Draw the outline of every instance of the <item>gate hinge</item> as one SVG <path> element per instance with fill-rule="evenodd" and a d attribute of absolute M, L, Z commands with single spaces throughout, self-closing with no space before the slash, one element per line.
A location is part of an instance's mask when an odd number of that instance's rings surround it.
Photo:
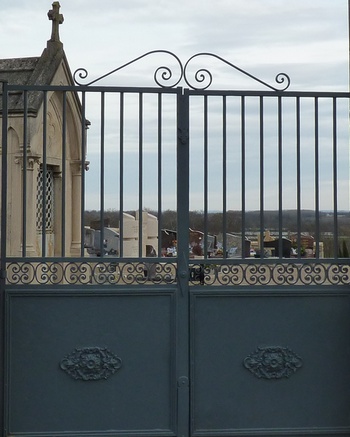
<path fill-rule="evenodd" d="M 189 385 L 189 381 L 188 377 L 184 376 L 180 377 L 179 376 L 177 383 L 179 388 L 180 387 L 188 387 Z"/>

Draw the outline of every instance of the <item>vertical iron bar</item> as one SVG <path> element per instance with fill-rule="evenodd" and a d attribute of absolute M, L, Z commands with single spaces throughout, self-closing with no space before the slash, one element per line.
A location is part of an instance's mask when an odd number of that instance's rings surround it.
<path fill-rule="evenodd" d="M 223 173 L 222 177 L 223 195 L 223 216 L 222 220 L 223 232 L 222 231 L 223 237 L 223 258 L 226 258 L 227 248 L 227 103 L 226 96 L 223 96 L 223 115 L 222 119 L 223 139 L 223 158 L 222 169 Z"/>
<path fill-rule="evenodd" d="M 161 254 L 161 242 L 162 216 L 162 95 L 160 92 L 158 95 L 158 245 L 157 252 L 158 258 Z"/>
<path fill-rule="evenodd" d="M 66 212 L 66 179 L 67 175 L 66 174 L 66 133 L 67 111 L 67 95 L 64 91 L 63 95 L 62 126 L 62 182 L 61 205 L 61 256 L 65 258 L 66 252 L 65 242 Z M 82 166 L 82 174 L 84 170 Z M 82 237 L 83 240 L 83 234 Z"/>
<path fill-rule="evenodd" d="M 245 96 L 241 96 L 241 174 L 241 179 L 242 181 L 241 194 L 242 212 L 241 210 L 242 218 L 242 252 L 241 256 L 243 259 L 244 252 L 243 252 L 245 245 L 245 230 L 246 224 L 245 226 L 246 208 L 246 195 L 245 191 L 246 183 L 246 165 L 245 161 L 246 157 L 246 148 L 245 117 Z"/>
<path fill-rule="evenodd" d="M 27 153 L 28 131 L 28 94 L 26 89 L 23 93 L 24 99 L 23 125 L 23 159 L 22 182 L 22 257 L 26 257 L 27 233 L 27 171 Z"/>
<path fill-rule="evenodd" d="M 100 147 L 101 151 L 100 166 L 100 252 L 102 258 L 105 254 L 104 247 L 104 227 L 105 207 L 105 203 L 104 199 L 105 195 L 105 158 L 104 154 L 105 150 L 105 93 L 103 90 L 101 93 L 101 123 L 100 130 L 101 128 L 100 134 L 101 138 L 100 139 L 101 144 Z"/>
<path fill-rule="evenodd" d="M 43 196 L 42 197 L 43 204 L 42 213 L 42 258 L 46 257 L 46 221 L 47 199 L 47 92 L 46 89 L 43 93 L 43 154 L 42 171 L 43 169 L 42 178 L 43 178 L 42 191 Z"/>
<path fill-rule="evenodd" d="M 335 242 L 334 250 L 335 254 L 334 258 L 338 257 L 339 248 L 338 237 L 339 239 L 338 224 L 338 181 L 337 158 L 337 101 L 336 97 L 333 97 L 333 130 L 332 134 L 333 136 L 333 191 L 334 213 L 334 244 Z"/>
<path fill-rule="evenodd" d="M 122 91 L 120 94 L 120 145 L 119 149 L 120 159 L 119 165 L 120 169 L 119 173 L 120 173 L 120 195 L 119 218 L 119 256 L 123 258 L 124 249 L 123 245 L 124 235 L 124 221 L 123 217 L 124 211 L 124 94 Z"/>
<path fill-rule="evenodd" d="M 139 95 L 139 248 L 138 250 L 140 259 L 142 256 L 142 251 L 143 241 L 142 237 L 143 219 L 143 177 L 143 95 L 142 91 Z"/>
<path fill-rule="evenodd" d="M 260 140 L 260 258 L 264 258 L 264 232 L 265 228 L 264 221 L 264 100 L 263 96 L 260 96 L 259 115 Z"/>
<path fill-rule="evenodd" d="M 209 185 L 208 180 L 209 175 L 208 168 L 208 97 L 206 94 L 204 97 L 204 225 L 203 229 L 204 233 L 203 246 L 203 252 L 204 258 L 207 258 L 208 250 L 208 189 Z"/>
<path fill-rule="evenodd" d="M 319 167 L 319 104 L 318 97 L 315 97 L 314 104 L 314 112 L 315 120 L 314 124 L 315 134 L 315 230 L 316 250 L 317 258 L 319 253 L 319 247 L 320 225 L 320 198 Z"/>
<path fill-rule="evenodd" d="M 178 353 L 177 356 L 176 368 L 178 381 L 177 412 L 178 410 L 177 436 L 185 437 L 189 436 L 189 385 L 185 383 L 189 376 L 189 306 L 189 288 L 188 283 L 189 279 L 189 96 L 186 89 L 181 95 L 182 88 L 178 88 L 177 101 L 177 213 L 177 219 L 178 229 L 177 236 L 178 240 L 177 267 L 177 281 L 178 285 L 177 302 L 177 332 L 176 345 Z"/>
<path fill-rule="evenodd" d="M 283 216 L 283 163 L 282 132 L 282 98 L 280 95 L 278 98 L 278 186 L 279 194 L 278 192 L 279 224 L 279 258 L 283 258 L 283 245 L 282 238 Z"/>
<path fill-rule="evenodd" d="M 297 228 L 297 249 L 298 259 L 301 255 L 301 134 L 300 129 L 301 125 L 300 102 L 300 97 L 297 97 L 296 100 L 296 155 L 297 163 L 296 161 L 297 169 Z"/>
<path fill-rule="evenodd" d="M 81 227 L 80 234 L 81 236 L 80 255 L 82 258 L 84 255 L 84 246 L 85 224 L 85 166 L 86 144 L 86 137 L 87 133 L 86 132 L 87 128 L 86 121 L 86 93 L 82 91 L 82 96 L 81 119 L 82 120 L 81 127 L 81 187 L 81 194 L 80 192 L 81 200 L 81 209 L 80 213 Z"/>

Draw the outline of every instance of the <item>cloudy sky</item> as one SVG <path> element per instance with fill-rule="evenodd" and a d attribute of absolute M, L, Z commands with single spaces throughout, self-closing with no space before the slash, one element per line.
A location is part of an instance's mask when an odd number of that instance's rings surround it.
<path fill-rule="evenodd" d="M 280 72 L 286 72 L 291 78 L 290 91 L 347 91 L 349 87 L 348 70 L 348 0 L 147 0 L 61 0 L 61 12 L 64 16 L 64 22 L 60 27 L 60 35 L 72 72 L 81 67 L 88 69 L 91 80 L 149 51 L 160 49 L 168 50 L 174 53 L 185 63 L 192 55 L 202 52 L 214 53 L 267 82 L 273 83 L 275 75 Z M 39 56 L 51 34 L 51 24 L 46 16 L 52 2 L 41 0 L 17 0 L 0 3 L 0 57 L 5 58 Z M 125 73 L 108 79 L 110 84 L 123 85 L 134 80 L 141 86 L 154 86 L 153 75 L 140 68 L 134 66 Z M 252 86 L 240 77 L 228 78 L 231 72 L 225 71 L 222 79 L 214 77 L 213 88 L 226 87 L 228 83 L 235 88 Z M 201 209 L 201 205 L 193 200 L 194 209 Z M 97 208 L 96 201 L 88 206 Z M 257 205 L 252 203 L 250 208 L 255 209 Z M 271 208 L 277 206 L 271 202 Z M 342 207 L 347 208 L 347 201 Z M 240 206 L 232 204 L 232 208 Z"/>
<path fill-rule="evenodd" d="M 292 78 L 292 89 L 303 90 L 317 89 L 344 90 L 348 85 L 348 31 L 347 0 L 148 0 L 71 0 L 67 1 L 61 0 L 61 10 L 65 20 L 60 29 L 60 36 L 73 71 L 79 67 L 85 67 L 93 77 L 104 73 L 150 50 L 165 49 L 174 52 L 184 61 L 197 52 L 213 52 L 260 77 L 265 74 L 266 68 L 270 71 L 286 71 Z M 2 58 L 36 56 L 40 54 L 51 34 L 51 25 L 46 16 L 52 2 L 45 0 L 17 0 L 0 3 L 0 46 Z"/>

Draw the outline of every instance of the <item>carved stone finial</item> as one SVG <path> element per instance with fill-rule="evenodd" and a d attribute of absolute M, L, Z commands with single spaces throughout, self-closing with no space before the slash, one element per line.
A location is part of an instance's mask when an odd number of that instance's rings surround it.
<path fill-rule="evenodd" d="M 60 5 L 58 1 L 52 3 L 52 5 L 53 9 L 49 10 L 48 14 L 48 18 L 52 21 L 52 32 L 50 41 L 59 42 L 60 42 L 59 35 L 59 25 L 63 23 L 64 19 L 63 14 L 59 14 Z"/>

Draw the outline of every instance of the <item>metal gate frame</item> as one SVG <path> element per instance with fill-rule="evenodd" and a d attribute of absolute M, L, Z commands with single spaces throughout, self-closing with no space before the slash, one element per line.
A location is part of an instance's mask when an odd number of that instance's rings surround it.
<path fill-rule="evenodd" d="M 82 142 L 85 143 L 85 95 L 90 92 L 103 94 L 107 93 L 176 94 L 177 103 L 177 257 L 167 262 L 158 256 L 152 260 L 158 274 L 150 281 L 139 277 L 139 272 L 150 264 L 148 258 L 122 259 L 84 258 L 83 241 L 81 245 L 81 256 L 74 259 L 65 257 L 47 257 L 43 246 L 43 256 L 38 258 L 8 256 L 6 248 L 7 220 L 7 172 L 2 170 L 1 227 L 1 296 L 2 332 L 0 348 L 2 357 L 0 370 L 4 376 L 1 380 L 4 405 L 1 409 L 3 435 L 38 436 L 42 431 L 14 429 L 16 425 L 9 419 L 12 408 L 9 385 L 13 384 L 11 371 L 13 347 L 11 330 L 20 320 L 12 320 L 12 302 L 30 296 L 39 300 L 43 297 L 76 295 L 95 299 L 98 292 L 102 296 L 136 296 L 147 295 L 151 298 L 166 296 L 171 300 L 170 321 L 172 331 L 170 337 L 174 343 L 171 347 L 172 375 L 171 408 L 169 429 L 90 430 L 74 431 L 74 435 L 88 436 L 121 435 L 171 435 L 186 436 L 301 435 L 332 436 L 350 434 L 350 423 L 345 423 L 346 406 L 336 418 L 321 418 L 319 423 L 312 422 L 316 413 L 311 414 L 312 419 L 307 427 L 307 412 L 298 412 L 297 419 L 305 425 L 292 424 L 281 426 L 278 418 L 273 418 L 272 425 L 258 413 L 251 427 L 246 426 L 247 419 L 234 428 L 227 412 L 217 416 L 219 423 L 207 423 L 206 414 L 210 417 L 218 412 L 214 409 L 210 412 L 213 402 L 208 396 L 201 372 L 214 371 L 216 366 L 201 367 L 207 340 L 210 351 L 220 353 L 215 344 L 215 338 L 205 338 L 216 329 L 214 324 L 205 330 L 206 318 L 219 326 L 217 333 L 223 341 L 223 324 L 212 311 L 225 313 L 225 306 L 232 310 L 237 305 L 236 318 L 245 307 L 241 302 L 262 306 L 276 302 L 277 320 L 282 321 L 286 303 L 292 304 L 293 298 L 310 306 L 316 303 L 312 316 L 330 307 L 334 315 L 339 316 L 337 331 L 331 323 L 330 342 L 346 334 L 350 276 L 348 259 L 338 258 L 338 192 L 336 159 L 337 131 L 333 128 L 334 162 L 334 258 L 324 259 L 319 258 L 320 229 L 319 224 L 320 207 L 316 200 L 315 217 L 316 227 L 316 258 L 307 260 L 301 257 L 301 188 L 298 184 L 297 228 L 299 256 L 291 262 L 283 257 L 282 238 L 283 191 L 282 186 L 282 100 L 290 98 L 295 99 L 297 110 L 297 141 L 300 141 L 300 101 L 304 98 L 313 99 L 317 120 L 319 99 L 330 99 L 333 103 L 333 127 L 337 121 L 336 103 L 338 99 L 349 99 L 349 93 L 318 93 L 285 91 L 290 82 L 287 75 L 277 75 L 276 82 L 288 85 L 283 90 L 271 86 L 215 55 L 208 53 L 249 77 L 269 87 L 272 91 L 210 91 L 211 77 L 206 87 L 196 88 L 204 80 L 199 76 L 196 86 L 191 85 L 186 74 L 190 61 L 204 54 L 194 55 L 184 66 L 175 55 L 171 54 L 180 63 L 180 79 L 169 88 L 136 88 L 96 86 L 97 79 L 85 85 L 28 87 L 3 83 L 2 112 L 2 169 L 7 169 L 8 96 L 11 91 L 30 92 L 44 92 L 81 93 L 83 97 L 82 116 L 83 123 Z M 251 96 L 258 99 L 262 109 L 264 99 L 276 98 L 278 103 L 279 197 L 279 257 L 272 259 L 263 256 L 259 259 L 248 259 L 243 255 L 237 259 L 221 258 L 211 259 L 205 252 L 203 259 L 189 259 L 189 230 L 190 118 L 190 99 L 194 96 L 203 98 L 205 108 L 211 96 L 219 96 L 225 102 L 231 95 L 240 99 L 243 115 L 246 99 Z M 305 356 L 287 344 L 261 344 L 256 342 L 256 350 L 247 349 L 236 370 L 251 377 L 244 390 L 251 396 L 255 394 L 254 375 L 259 382 L 270 382 L 270 392 L 277 393 L 276 384 L 285 379 L 292 381 L 307 367 Z M 122 261 L 131 266 L 133 279 L 117 284 L 109 275 L 112 264 Z M 66 273 L 71 267 L 75 271 L 100 272 L 99 283 L 87 286 L 81 279 L 70 282 Z M 340 355 L 332 357 L 331 364 L 336 369 L 344 370 L 343 359 L 350 356 L 349 338 L 344 338 L 345 345 Z M 204 187 L 204 248 L 208 247 L 208 186 Z M 261 243 L 264 230 L 264 205 L 262 201 L 259 218 Z M 242 246 L 245 240 L 245 203 L 242 195 Z M 208 141 L 208 114 L 204 112 L 204 148 Z M 347 393 L 340 393 L 334 405 L 340 406 L 349 399 Z M 263 322 L 259 317 L 259 311 L 252 309 L 250 315 L 261 328 Z M 66 430 L 52 429 L 44 435 L 65 435 Z M 30 268 L 34 269 L 37 283 L 32 282 L 27 275 Z M 223 234 L 227 232 L 225 204 L 223 210 Z M 298 397 L 295 393 L 286 404 L 291 408 Z M 340 388 L 337 376 L 329 394 Z M 182 79 L 191 89 L 176 88 Z M 59 282 L 57 271 L 61 267 L 65 281 Z M 322 379 L 326 372 L 313 369 L 314 373 Z M 305 320 L 305 310 L 297 321 L 301 326 Z M 231 351 L 225 351 L 222 357 L 232 360 Z M 216 402 L 224 397 L 224 390 L 216 395 Z M 244 117 L 242 123 L 242 143 L 245 137 Z M 319 407 L 323 413 L 332 400 Z M 198 271 L 198 275 L 188 277 L 191 270 Z M 319 141 L 318 131 L 315 127 L 315 142 Z M 221 385 L 225 380 L 222 375 L 217 375 Z M 234 323 L 228 331 L 240 328 Z M 328 345 L 329 351 L 335 352 L 335 346 Z M 273 411 L 262 405 L 262 412 Z M 244 155 L 242 175 L 244 193 Z M 282 422 L 288 423 L 287 415 L 283 415 Z M 343 381 L 349 382 L 349 376 L 343 375 Z M 300 338 L 302 329 L 295 328 Z M 259 117 L 262 122 L 263 113 L 261 108 Z M 263 148 L 263 133 L 259 138 Z M 242 342 L 248 338 L 242 332 Z M 269 361 L 271 365 L 264 365 L 264 359 Z M 320 353 L 323 359 L 328 351 Z M 283 356 L 283 366 L 278 360 Z M 277 363 L 271 364 L 272 359 L 277 359 Z M 316 183 L 316 199 L 319 187 Z M 162 86 L 155 75 L 156 83 Z M 316 322 L 321 326 L 322 318 Z M 17 314 L 23 314 L 25 307 Z M 132 63 L 148 55 L 135 59 Z M 245 417 L 246 410 L 240 414 Z M 267 324 L 273 326 L 270 319 Z"/>

